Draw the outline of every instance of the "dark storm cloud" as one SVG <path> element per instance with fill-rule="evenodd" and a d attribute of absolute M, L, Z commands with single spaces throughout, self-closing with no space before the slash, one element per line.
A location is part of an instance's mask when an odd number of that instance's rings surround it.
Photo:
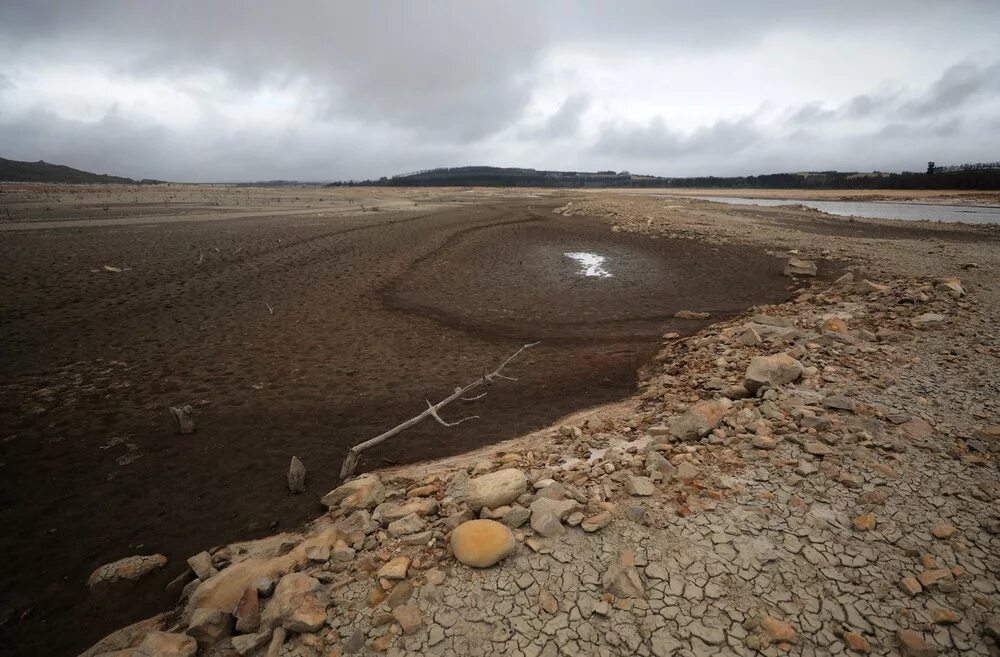
<path fill-rule="evenodd" d="M 956 114 L 952 138 L 968 153 L 998 145 L 979 129 L 994 114 L 978 105 L 997 96 L 998 64 L 996 38 L 1000 3 L 906 1 L 818 3 L 784 0 L 763 5 L 736 0 L 699 3 L 635 0 L 628 2 L 473 3 L 453 1 L 418 3 L 300 1 L 248 3 L 182 0 L 157 4 L 107 0 L 2 0 L 0 20 L 0 156 L 59 161 L 135 176 L 190 179 L 369 177 L 436 165 L 477 163 L 576 168 L 602 164 L 605 156 L 629 169 L 648 167 L 662 173 L 708 167 L 734 152 L 761 158 L 764 169 L 801 157 L 801 168 L 839 161 L 846 139 L 833 129 L 852 119 L 882 123 L 865 129 L 870 140 L 891 126 L 922 126 L 935 117 Z M 758 87 L 726 96 L 727 76 L 739 76 L 743 61 L 754 63 Z M 684 71 L 686 106 L 704 104 L 704 111 L 676 112 L 668 81 Z M 825 64 L 772 81 L 809 58 L 802 50 L 821 47 L 834 54 Z M 745 109 L 766 104 L 793 108 L 778 125 Z M 920 144 L 903 148 L 890 134 L 883 135 L 900 165 L 909 160 Z M 812 135 L 813 152 L 788 145 L 787 135 L 796 128 Z M 853 73 L 881 70 L 885 86 L 873 80 L 851 83 Z M 783 48 L 777 64 L 760 54 Z M 829 62 L 843 63 L 844 70 L 828 71 Z"/>

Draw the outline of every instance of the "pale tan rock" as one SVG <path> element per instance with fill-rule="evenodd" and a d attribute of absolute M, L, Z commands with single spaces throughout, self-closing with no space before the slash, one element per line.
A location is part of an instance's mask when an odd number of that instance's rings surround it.
<path fill-rule="evenodd" d="M 776 387 L 799 380 L 804 371 L 804 367 L 799 361 L 784 353 L 769 356 L 756 356 L 752 358 L 744 376 L 744 385 L 750 392 L 754 393 L 763 386 Z"/>
<path fill-rule="evenodd" d="M 346 510 L 366 509 L 371 510 L 385 499 L 385 488 L 376 474 L 367 474 L 344 484 L 325 495 L 320 502 L 328 508 L 339 507 Z"/>
<path fill-rule="evenodd" d="M 91 591 L 112 585 L 136 581 L 156 570 L 166 566 L 167 558 L 159 553 L 154 555 L 137 555 L 121 559 L 104 565 L 94 570 L 88 579 L 87 584 Z"/>
<path fill-rule="evenodd" d="M 280 626 L 291 632 L 313 632 L 318 630 L 326 623 L 326 605 L 322 603 L 316 593 L 319 584 L 318 580 L 304 573 L 298 572 L 285 575 L 279 581 L 272 596 L 269 600 L 261 618 L 261 627 L 273 629 Z"/>
<path fill-rule="evenodd" d="M 790 643 L 794 641 L 796 636 L 796 632 L 793 626 L 789 623 L 773 617 L 764 615 L 760 620 L 760 625 L 762 636 L 766 644 L 775 643 Z"/>
<path fill-rule="evenodd" d="M 233 626 L 233 615 L 220 609 L 201 609 L 195 610 L 189 622 L 187 633 L 195 639 L 200 646 L 205 647 L 212 646 L 231 634 Z"/>
<path fill-rule="evenodd" d="M 493 520 L 478 519 L 466 522 L 460 525 L 452 532 L 450 541 L 453 554 L 463 564 L 480 568 L 492 566 L 512 553 L 516 546 L 516 541 L 509 527 Z"/>
<path fill-rule="evenodd" d="M 815 262 L 794 257 L 790 257 L 784 269 L 784 275 L 789 276 L 805 276 L 812 277 L 817 275 L 817 267 Z"/>
<path fill-rule="evenodd" d="M 132 653 L 132 657 L 195 657 L 198 647 L 196 640 L 193 637 L 183 634 L 155 631 L 147 634 L 143 640 Z"/>
<path fill-rule="evenodd" d="M 400 625 L 404 634 L 411 634 L 417 631 L 420 627 L 422 623 L 421 615 L 419 609 L 413 605 L 401 605 L 392 610 L 392 616 Z"/>
<path fill-rule="evenodd" d="M 900 652 L 903 657 L 935 657 L 938 652 L 937 648 L 929 644 L 920 633 L 911 630 L 901 629 L 897 631 L 897 641 L 899 645 Z"/>
<path fill-rule="evenodd" d="M 724 413 L 732 405 L 729 399 L 703 401 L 693 405 L 683 414 L 670 419 L 668 423 L 671 434 L 681 440 L 693 440 L 705 436 L 720 424 Z"/>
<path fill-rule="evenodd" d="M 389 580 L 400 580 L 405 579 L 411 562 L 409 557 L 401 555 L 394 558 L 382 566 L 378 572 L 378 577 Z"/>
<path fill-rule="evenodd" d="M 479 511 L 482 507 L 497 508 L 512 503 L 527 490 L 527 480 L 524 472 L 515 468 L 508 468 L 470 479 L 466 487 L 465 501 L 473 511 Z"/>

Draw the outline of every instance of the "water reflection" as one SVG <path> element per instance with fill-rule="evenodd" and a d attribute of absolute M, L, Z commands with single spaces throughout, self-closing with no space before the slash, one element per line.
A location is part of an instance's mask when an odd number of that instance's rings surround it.
<path fill-rule="evenodd" d="M 570 252 L 563 255 L 577 261 L 581 265 L 580 273 L 585 276 L 589 277 L 608 278 L 613 276 L 604 266 L 604 262 L 608 259 L 603 256 L 587 252 Z"/>

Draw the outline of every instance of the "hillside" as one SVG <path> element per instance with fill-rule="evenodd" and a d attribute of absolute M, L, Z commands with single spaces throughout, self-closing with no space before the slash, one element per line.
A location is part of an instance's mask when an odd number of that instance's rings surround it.
<path fill-rule="evenodd" d="M 926 172 L 862 172 L 816 171 L 723 177 L 718 176 L 672 177 L 633 174 L 626 171 L 575 172 L 482 166 L 472 166 L 429 169 L 372 180 L 335 182 L 328 186 L 372 185 L 389 186 L 483 186 L 556 188 L 567 187 L 632 188 L 694 188 L 785 189 L 961 189 L 990 190 L 1000 189 L 1000 163 L 990 162 L 938 167 L 931 162 Z"/>
<path fill-rule="evenodd" d="M 119 183 L 134 184 L 138 182 L 133 179 L 102 174 L 97 174 L 72 168 L 67 166 L 48 163 L 43 161 L 33 162 L 24 162 L 0 158 L 0 182 L 29 182 L 52 183 Z"/>

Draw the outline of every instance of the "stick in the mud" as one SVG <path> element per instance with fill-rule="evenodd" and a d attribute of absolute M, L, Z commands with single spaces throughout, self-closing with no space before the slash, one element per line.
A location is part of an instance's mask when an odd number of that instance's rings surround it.
<path fill-rule="evenodd" d="M 507 358 L 492 372 L 484 372 L 483 376 L 464 387 L 456 388 L 452 394 L 436 404 L 432 404 L 427 400 L 428 408 L 416 416 L 373 438 L 352 447 L 345 458 L 341 469 L 340 478 L 344 480 L 353 475 L 359 457 L 362 452 L 383 442 L 388 439 L 417 424 L 428 417 L 432 417 L 445 427 L 451 427 L 466 421 L 479 418 L 476 416 L 469 416 L 455 422 L 447 422 L 439 416 L 438 411 L 451 402 L 459 399 L 470 401 L 482 398 L 487 393 L 482 393 L 472 398 L 464 398 L 465 394 L 471 390 L 484 385 L 490 385 L 496 379 L 503 379 L 513 381 L 518 380 L 502 374 L 502 370 L 526 349 L 536 346 L 538 342 L 525 344 Z"/>

